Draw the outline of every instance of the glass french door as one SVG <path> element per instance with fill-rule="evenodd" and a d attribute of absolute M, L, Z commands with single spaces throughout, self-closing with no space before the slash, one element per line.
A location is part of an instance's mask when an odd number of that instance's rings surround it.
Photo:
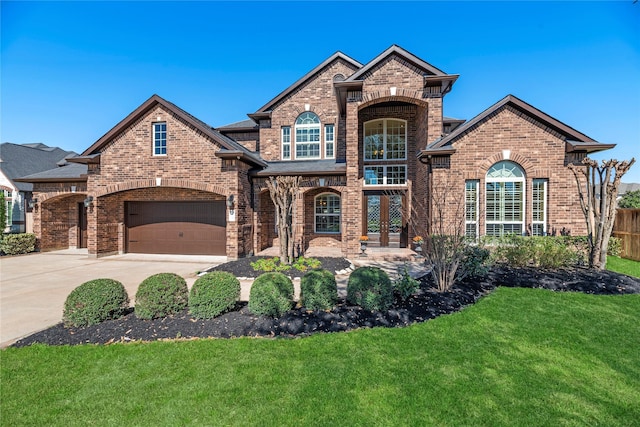
<path fill-rule="evenodd" d="M 369 238 L 369 245 L 373 247 L 388 247 L 397 248 L 402 247 L 404 226 L 403 215 L 404 196 L 400 194 L 365 194 L 364 201 L 364 217 L 366 229 L 366 234 Z"/>

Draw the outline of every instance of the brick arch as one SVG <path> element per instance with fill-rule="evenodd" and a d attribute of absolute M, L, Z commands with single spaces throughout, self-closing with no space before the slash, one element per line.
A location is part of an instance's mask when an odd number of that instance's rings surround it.
<path fill-rule="evenodd" d="M 505 158 L 502 152 L 501 153 L 497 153 L 490 157 L 485 159 L 480 166 L 480 167 L 484 177 L 488 170 L 496 163 L 500 161 L 507 160 L 515 163 L 519 165 L 524 171 L 526 176 L 531 176 L 534 171 L 534 166 L 528 158 L 518 153 L 511 153 L 509 158 Z"/>
<path fill-rule="evenodd" d="M 292 110 L 287 113 L 286 116 L 287 121 L 291 123 L 291 126 L 294 126 L 297 118 L 302 114 L 306 112 L 311 112 L 315 114 L 319 117 L 321 123 L 333 122 L 333 116 L 328 113 L 322 108 L 313 108 L 314 106 L 310 104 L 310 110 L 305 110 L 303 104 L 302 106 L 298 105 L 292 108 Z"/>
<path fill-rule="evenodd" d="M 42 193 L 38 192 L 36 197 L 39 203 L 54 199 L 70 196 L 77 195 L 81 195 L 85 196 L 88 194 L 87 191 L 78 191 L 74 192 L 70 191 L 58 191 L 48 192 Z"/>
<path fill-rule="evenodd" d="M 229 190 L 221 186 L 184 179 L 161 179 L 159 185 L 155 178 L 148 179 L 132 180 L 113 184 L 106 187 L 100 191 L 96 192 L 95 196 L 100 197 L 115 193 L 132 190 L 148 188 L 166 187 L 191 189 L 213 193 L 226 196 L 231 194 Z"/>
<path fill-rule="evenodd" d="M 370 92 L 363 95 L 363 103 L 357 108 L 360 110 L 379 103 L 394 101 L 399 101 L 417 105 L 423 107 L 428 107 L 428 102 L 422 99 L 422 90 L 415 90 L 400 88 L 396 88 L 396 95 L 391 95 L 390 88 L 382 90 Z"/>

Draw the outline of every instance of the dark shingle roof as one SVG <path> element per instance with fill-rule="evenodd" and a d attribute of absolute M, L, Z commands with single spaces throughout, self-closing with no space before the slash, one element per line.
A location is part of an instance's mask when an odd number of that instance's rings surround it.
<path fill-rule="evenodd" d="M 87 174 L 87 164 L 68 163 L 63 166 L 29 175 L 19 178 L 22 180 L 30 180 L 31 182 L 61 180 L 71 180 L 75 179 L 80 180 L 84 180 L 86 177 L 82 176 Z"/>
<path fill-rule="evenodd" d="M 257 130 L 257 124 L 254 120 L 250 119 L 249 119 L 241 121 L 237 122 L 236 122 L 222 126 L 221 126 L 215 129 L 222 130 L 245 129 L 251 129 L 256 128 Z"/>
<path fill-rule="evenodd" d="M 75 152 L 61 149 L 57 147 L 50 147 L 40 143 L 24 144 L 7 143 L 0 144 L 0 168 L 5 176 L 12 181 L 19 178 L 32 174 L 56 168 L 59 162 L 65 158 L 77 155 Z M 28 183 L 16 183 L 16 187 L 22 191 L 32 191 L 32 185 Z"/>
<path fill-rule="evenodd" d="M 344 175 L 346 172 L 346 163 L 338 162 L 335 160 L 307 160 L 303 161 L 281 161 L 267 162 L 267 166 L 264 170 L 255 171 L 251 174 L 255 176 L 295 175 Z"/>

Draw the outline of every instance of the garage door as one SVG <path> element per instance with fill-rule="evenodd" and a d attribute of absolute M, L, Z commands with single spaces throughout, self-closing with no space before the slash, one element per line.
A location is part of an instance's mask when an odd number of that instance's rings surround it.
<path fill-rule="evenodd" d="M 127 233 L 127 252 L 134 253 L 209 255 L 226 255 L 226 209 L 224 201 L 212 201 L 208 202 L 126 202 L 125 209 Z"/>

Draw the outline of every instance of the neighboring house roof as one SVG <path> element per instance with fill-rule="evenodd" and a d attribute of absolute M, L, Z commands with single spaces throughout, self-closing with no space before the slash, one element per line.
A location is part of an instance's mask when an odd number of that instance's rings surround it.
<path fill-rule="evenodd" d="M 242 121 L 236 122 L 222 126 L 216 128 L 216 130 L 226 131 L 243 130 L 251 130 L 258 129 L 258 125 L 255 121 L 251 119 L 247 119 Z"/>
<path fill-rule="evenodd" d="M 550 116 L 518 98 L 513 95 L 508 95 L 470 120 L 459 126 L 449 134 L 431 143 L 423 150 L 419 153 L 418 158 L 427 155 L 448 154 L 456 150 L 451 146 L 456 140 L 471 130 L 477 125 L 481 123 L 494 113 L 508 105 L 513 107 L 539 122 L 552 129 L 564 136 L 567 143 L 566 151 L 579 151 L 594 152 L 613 148 L 616 144 L 606 144 L 600 143 L 560 121 Z"/>
<path fill-rule="evenodd" d="M 240 160 L 258 166 L 265 166 L 266 164 L 260 157 L 250 151 L 240 144 L 219 132 L 212 127 L 188 113 L 174 104 L 165 100 L 155 94 L 146 101 L 110 130 L 91 146 L 83 152 L 81 158 L 85 158 L 99 154 L 105 145 L 114 137 L 128 128 L 134 122 L 154 108 L 158 105 L 161 105 L 215 141 L 222 146 L 224 150 L 237 151 Z"/>
<path fill-rule="evenodd" d="M 618 188 L 618 195 L 621 196 L 627 193 L 627 192 L 638 191 L 640 190 L 640 183 L 620 183 L 619 187 Z"/>
<path fill-rule="evenodd" d="M 55 168 L 62 161 L 67 158 L 78 155 L 72 151 L 67 151 L 57 147 L 50 147 L 42 143 L 16 144 L 7 142 L 0 144 L 0 168 L 5 176 L 9 179 L 18 182 L 15 184 L 19 191 L 32 191 L 33 185 L 29 183 L 18 181 L 18 178 Z"/>
<path fill-rule="evenodd" d="M 65 165 L 52 169 L 18 178 L 17 181 L 21 181 L 33 183 L 34 182 L 51 182 L 86 181 L 86 176 L 88 168 L 86 164 L 70 163 L 65 164 Z"/>
<path fill-rule="evenodd" d="M 346 174 L 346 164 L 332 159 L 330 160 L 314 160 L 292 161 L 281 161 L 267 162 L 267 167 L 262 170 L 252 171 L 250 175 L 257 176 L 295 175 L 342 175 Z"/>
<path fill-rule="evenodd" d="M 280 101 L 303 85 L 309 80 L 324 69 L 326 67 L 338 60 L 342 60 L 353 67 L 356 70 L 362 67 L 362 64 L 341 52 L 338 51 L 310 71 L 267 103 L 257 110 L 255 114 L 250 114 L 250 117 L 258 118 L 264 115 L 260 113 L 268 113 Z"/>

